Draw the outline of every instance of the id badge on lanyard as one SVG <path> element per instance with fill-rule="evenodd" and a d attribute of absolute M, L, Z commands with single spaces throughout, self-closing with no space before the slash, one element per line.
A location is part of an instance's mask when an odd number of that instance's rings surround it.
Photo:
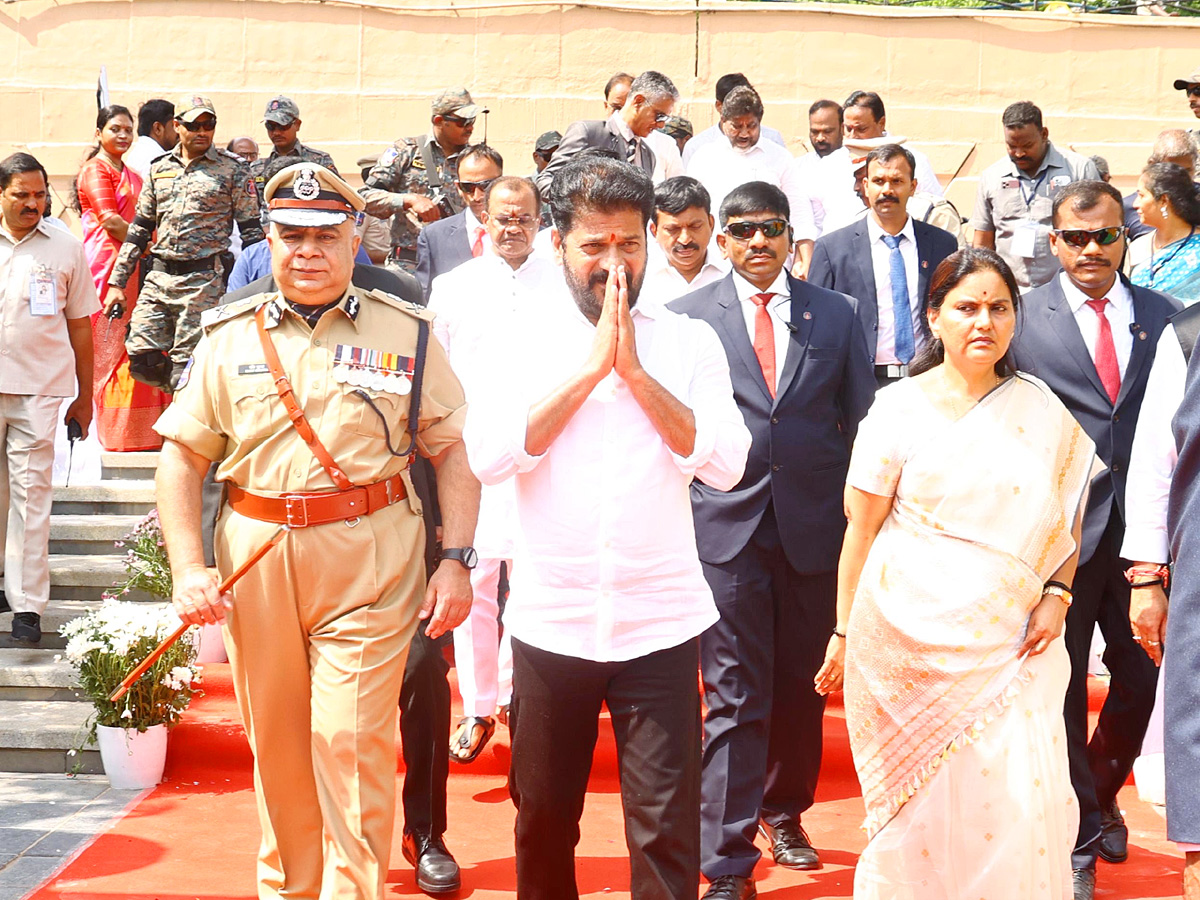
<path fill-rule="evenodd" d="M 57 284 L 54 271 L 45 266 L 38 265 L 34 268 L 30 276 L 29 294 L 31 315 L 38 317 L 54 316 L 57 312 Z"/>

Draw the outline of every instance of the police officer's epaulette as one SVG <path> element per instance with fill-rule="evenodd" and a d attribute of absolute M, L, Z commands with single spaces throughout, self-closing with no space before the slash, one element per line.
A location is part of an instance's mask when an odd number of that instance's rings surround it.
<path fill-rule="evenodd" d="M 205 311 L 201 314 L 201 327 L 207 332 L 219 324 L 246 313 L 254 311 L 270 296 L 265 293 L 260 293 L 224 304 Z"/>
<path fill-rule="evenodd" d="M 377 288 L 366 292 L 364 296 L 380 301 L 409 314 L 416 318 L 428 321 L 434 321 L 435 313 L 424 307 L 383 291 Z"/>
<path fill-rule="evenodd" d="M 230 161 L 247 165 L 249 165 L 242 157 L 222 147 L 214 148 L 219 156 Z"/>

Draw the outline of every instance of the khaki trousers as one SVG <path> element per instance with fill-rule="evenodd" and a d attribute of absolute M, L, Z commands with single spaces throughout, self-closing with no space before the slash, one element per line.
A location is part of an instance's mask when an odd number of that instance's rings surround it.
<path fill-rule="evenodd" d="M 226 629 L 236 696 L 255 757 L 256 802 L 263 835 L 258 865 L 260 899 L 375 900 L 383 897 L 393 831 L 396 769 L 395 726 L 403 669 L 425 585 L 423 524 L 406 503 L 400 503 L 360 519 L 353 528 L 341 522 L 294 530 L 239 581 Z M 218 522 L 216 553 L 220 572 L 231 572 L 271 535 L 276 526 L 243 517 L 225 508 Z"/>
<path fill-rule="evenodd" d="M 3 579 L 6 598 L 13 612 L 43 613 L 48 601 L 50 588 L 49 539 L 55 435 L 58 411 L 63 398 L 38 395 L 0 394 L 0 511 L 0 545 L 3 549 Z"/>

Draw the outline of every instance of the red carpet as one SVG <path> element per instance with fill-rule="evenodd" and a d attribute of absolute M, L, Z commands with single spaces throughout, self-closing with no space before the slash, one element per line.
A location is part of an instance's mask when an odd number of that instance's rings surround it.
<path fill-rule="evenodd" d="M 59 875 L 28 896 L 37 900 L 255 900 L 255 851 L 260 840 L 251 788 L 251 761 L 233 701 L 227 666 L 206 666 L 206 692 L 172 734 L 166 781 L 130 808 L 127 815 L 74 859 Z M 834 702 L 826 716 L 824 766 L 816 805 L 803 820 L 821 853 L 825 868 L 813 873 L 789 872 L 764 859 L 755 872 L 760 894 L 775 900 L 812 900 L 851 897 L 854 861 L 865 842 L 859 828 L 863 812 L 850 756 L 842 708 Z M 501 726 L 486 752 L 472 766 L 451 765 L 447 843 L 463 868 L 463 888 L 459 896 L 490 900 L 516 896 L 512 840 L 513 810 L 504 785 L 508 759 L 507 733 Z M 628 898 L 628 874 L 611 731 L 603 730 L 597 751 L 577 856 L 580 893 L 589 897 Z M 1143 900 L 1178 897 L 1182 859 L 1166 841 L 1162 816 L 1137 799 L 1135 788 L 1127 786 L 1121 798 L 1131 833 L 1129 861 L 1117 867 L 1100 862 L 1096 897 L 1106 900 Z M 400 852 L 398 826 L 387 896 L 422 896 Z M 1102 685 L 1093 690 L 1093 709 L 1103 697 Z"/>

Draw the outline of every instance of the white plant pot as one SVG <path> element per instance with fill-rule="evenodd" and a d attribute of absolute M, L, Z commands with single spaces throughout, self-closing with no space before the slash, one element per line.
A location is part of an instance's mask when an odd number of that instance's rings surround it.
<path fill-rule="evenodd" d="M 225 663 L 228 659 L 223 638 L 223 627 L 218 624 L 208 624 L 200 627 L 197 650 L 196 663 Z"/>
<path fill-rule="evenodd" d="M 150 726 L 145 732 L 140 733 L 135 729 L 97 725 L 97 739 L 105 773 L 113 788 L 125 790 L 139 790 L 153 787 L 161 782 L 165 766 L 168 731 L 166 724 Z"/>

